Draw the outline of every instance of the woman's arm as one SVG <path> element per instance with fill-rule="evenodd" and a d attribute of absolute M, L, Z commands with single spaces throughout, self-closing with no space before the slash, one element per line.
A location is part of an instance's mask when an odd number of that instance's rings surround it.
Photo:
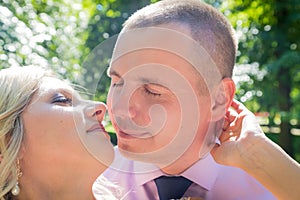
<path fill-rule="evenodd" d="M 238 167 L 242 169 L 252 176 L 268 189 L 279 199 L 286 200 L 298 200 L 300 197 L 300 191 L 299 187 L 300 183 L 300 165 L 287 154 L 282 148 L 265 136 L 254 115 L 242 104 L 235 100 L 232 105 L 233 111 L 229 111 L 227 114 L 227 127 L 225 127 L 220 137 L 221 145 L 216 146 L 212 151 L 212 155 L 216 161 L 221 164 Z"/>

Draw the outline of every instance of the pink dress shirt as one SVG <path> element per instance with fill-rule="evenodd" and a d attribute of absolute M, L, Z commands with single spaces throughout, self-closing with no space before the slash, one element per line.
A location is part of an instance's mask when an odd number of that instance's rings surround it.
<path fill-rule="evenodd" d="M 209 153 L 206 157 L 200 160 L 180 175 L 189 179 L 194 182 L 188 189 L 184 195 L 187 197 L 201 197 L 206 200 L 271 200 L 276 199 L 272 194 L 253 178 L 241 170 L 237 168 L 220 165 L 216 163 Z M 116 147 L 115 152 L 115 159 L 112 165 L 101 175 L 97 179 L 93 185 L 93 194 L 97 200 L 106 199 L 117 200 L 159 200 L 156 186 L 153 180 L 154 179 L 164 174 L 158 167 L 152 164 L 129 160 L 123 157 Z"/>

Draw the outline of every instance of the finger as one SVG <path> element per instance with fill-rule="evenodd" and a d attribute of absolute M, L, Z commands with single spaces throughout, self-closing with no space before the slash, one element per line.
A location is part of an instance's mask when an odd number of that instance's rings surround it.
<path fill-rule="evenodd" d="M 246 110 L 247 111 L 249 110 L 241 103 L 237 100 L 235 99 L 233 99 L 233 101 L 231 105 L 232 108 L 239 114 L 244 111 Z"/>
<path fill-rule="evenodd" d="M 233 132 L 232 136 L 236 136 L 236 138 L 237 140 L 240 136 L 242 132 L 242 128 L 243 120 L 245 116 L 239 116 L 233 125 L 230 126 L 229 130 L 230 130 Z"/>
<path fill-rule="evenodd" d="M 224 123 L 222 129 L 223 131 L 227 130 L 231 122 L 230 121 L 228 117 L 226 115 L 225 117 L 224 120 L 225 118 Z"/>
<path fill-rule="evenodd" d="M 231 123 L 231 126 L 239 125 L 242 124 L 242 123 L 245 118 L 246 117 L 249 115 L 237 115 L 235 118 L 235 119 L 234 123 Z"/>
<path fill-rule="evenodd" d="M 228 110 L 227 109 L 226 114 L 224 118 L 224 120 L 223 131 L 227 129 L 228 129 L 229 125 L 235 120 L 235 117 L 233 113 Z"/>
<path fill-rule="evenodd" d="M 228 112 L 229 112 L 228 115 L 228 119 L 230 122 L 231 123 L 232 123 L 236 120 L 239 115 L 235 110 L 230 109 Z"/>
<path fill-rule="evenodd" d="M 221 143 L 221 144 L 228 140 L 230 136 L 230 132 L 228 130 L 224 130 L 226 131 L 223 131 L 221 135 L 220 134 L 219 139 Z"/>
<path fill-rule="evenodd" d="M 229 129 L 226 130 L 222 132 L 222 133 L 219 137 L 219 139 L 221 143 L 221 144 L 228 141 L 235 141 L 238 137 L 240 134 L 240 132 L 236 132 L 229 128 Z"/>

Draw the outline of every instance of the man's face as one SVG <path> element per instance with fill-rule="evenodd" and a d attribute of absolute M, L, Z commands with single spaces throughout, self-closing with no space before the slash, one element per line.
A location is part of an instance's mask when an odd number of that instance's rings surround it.
<path fill-rule="evenodd" d="M 205 137 L 211 117 L 211 98 L 204 80 L 200 80 L 200 73 L 198 73 L 186 57 L 164 49 L 150 48 L 146 48 L 130 51 L 114 58 L 109 69 L 109 74 L 111 77 L 111 84 L 107 101 L 109 113 L 118 138 L 118 146 L 121 152 L 126 156 L 132 159 L 168 165 L 187 152 L 192 153 L 188 156 L 198 157 Z M 186 48 L 185 53 L 189 54 L 191 49 Z M 123 46 L 117 46 L 116 51 Z"/>

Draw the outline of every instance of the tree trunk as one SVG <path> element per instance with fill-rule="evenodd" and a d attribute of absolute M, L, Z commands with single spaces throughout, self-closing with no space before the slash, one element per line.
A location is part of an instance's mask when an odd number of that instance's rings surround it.
<path fill-rule="evenodd" d="M 290 98 L 291 88 L 291 81 L 292 79 L 290 70 L 289 70 L 291 66 L 281 66 L 278 74 L 277 75 L 279 94 L 277 98 L 281 116 L 279 143 L 284 150 L 291 156 L 293 157 L 293 147 L 291 131 L 290 118 L 290 112 L 292 105 Z M 278 31 L 277 36 L 280 40 L 279 44 L 277 48 L 277 58 L 280 59 L 283 55 L 283 53 L 289 50 L 284 44 L 289 44 L 288 34 L 287 30 L 289 29 L 286 16 L 288 16 L 289 12 L 289 8 L 287 3 L 277 0 L 275 10 L 275 15 L 278 21 L 277 24 Z"/>
<path fill-rule="evenodd" d="M 289 80 L 291 80 L 290 74 L 288 70 L 285 71 L 283 66 L 280 71 L 278 79 L 279 81 L 279 91 L 278 102 L 281 113 L 281 119 L 279 141 L 280 146 L 291 156 L 294 157 L 292 138 L 291 132 L 290 117 L 290 113 L 291 105 L 290 96 L 291 88 Z"/>

